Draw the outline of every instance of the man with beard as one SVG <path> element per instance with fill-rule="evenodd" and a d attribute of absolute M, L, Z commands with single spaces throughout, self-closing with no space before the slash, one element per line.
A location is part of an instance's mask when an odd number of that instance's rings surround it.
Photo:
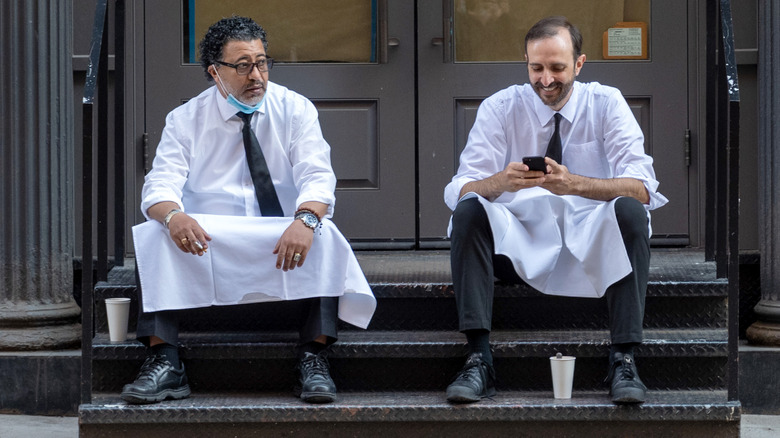
<path fill-rule="evenodd" d="M 333 402 L 337 389 L 330 375 L 325 348 L 336 341 L 338 317 L 365 329 L 376 303 L 346 240 L 328 219 L 333 213 L 336 179 L 330 164 L 330 147 L 323 138 L 314 105 L 306 98 L 268 80 L 273 61 L 268 55 L 265 30 L 249 18 L 235 16 L 220 20 L 209 28 L 200 44 L 200 60 L 207 78 L 216 84 L 168 114 L 151 172 L 144 179 L 141 208 L 148 221 L 133 228 L 143 308 L 139 315 L 137 338 L 150 349 L 136 380 L 123 388 L 122 398 L 131 403 L 149 403 L 187 397 L 191 391 L 178 352 L 178 309 L 269 301 L 296 300 L 302 310 L 296 395 L 311 403 Z"/>
<path fill-rule="evenodd" d="M 445 202 L 453 211 L 450 227 L 452 275 L 461 332 L 465 334 L 470 353 L 463 368 L 447 389 L 447 399 L 454 403 L 476 402 L 495 393 L 495 374 L 489 341 L 493 300 L 494 277 L 513 283 L 524 282 L 545 294 L 586 297 L 607 297 L 611 345 L 607 382 L 614 403 L 642 403 L 647 389 L 639 378 L 634 360 L 634 347 L 642 342 L 642 329 L 649 264 L 650 211 L 668 202 L 658 191 L 651 158 L 644 153 L 644 136 L 619 90 L 596 83 L 583 83 L 574 81 L 585 63 L 580 32 L 564 17 L 548 17 L 535 24 L 525 37 L 526 58 L 530 83 L 501 90 L 482 103 L 460 160 L 459 170 L 445 189 Z M 537 157 L 538 165 L 522 160 L 526 157 Z"/>

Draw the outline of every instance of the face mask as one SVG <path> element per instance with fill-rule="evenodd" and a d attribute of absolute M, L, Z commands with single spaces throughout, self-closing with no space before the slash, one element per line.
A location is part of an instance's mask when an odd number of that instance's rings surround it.
<path fill-rule="evenodd" d="M 251 114 L 258 110 L 261 106 L 265 97 L 265 93 L 259 102 L 253 106 L 244 103 L 235 98 L 232 92 L 229 92 L 225 86 L 215 66 L 214 66 L 216 74 L 219 79 L 220 84 L 222 84 L 222 88 L 224 93 L 228 94 L 227 101 L 229 103 L 242 112 L 246 114 Z"/>

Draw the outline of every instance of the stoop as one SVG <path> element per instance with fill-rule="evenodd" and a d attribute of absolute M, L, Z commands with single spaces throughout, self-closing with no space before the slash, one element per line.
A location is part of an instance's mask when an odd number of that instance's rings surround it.
<path fill-rule="evenodd" d="M 145 355 L 144 347 L 136 341 L 109 343 L 102 300 L 114 296 L 130 296 L 133 300 L 130 331 L 134 330 L 137 299 L 133 267 L 112 269 L 108 282 L 98 284 L 94 293 L 95 329 L 93 344 L 93 403 L 80 405 L 80 436 L 372 436 L 616 436 L 739 436 L 741 405 L 726 398 L 727 347 L 727 280 L 715 279 L 715 265 L 705 261 L 701 251 L 654 248 L 646 303 L 645 343 L 637 348 L 637 363 L 643 380 L 649 388 L 647 403 L 637 406 L 617 406 L 611 403 L 604 384 L 609 346 L 605 300 L 547 297 L 526 286 L 497 284 L 492 341 L 498 378 L 498 395 L 475 404 L 456 406 L 446 403 L 443 392 L 463 363 L 466 350 L 464 339 L 459 333 L 450 276 L 448 251 L 357 252 L 358 258 L 378 300 L 377 311 L 368 331 L 345 326 L 329 357 L 333 376 L 339 389 L 339 400 L 329 405 L 308 405 L 292 396 L 296 318 L 287 302 L 187 310 L 182 318 L 181 355 L 186 362 L 193 394 L 189 399 L 136 406 L 128 405 L 118 397 L 122 384 L 132 381 Z M 577 356 L 573 396 L 569 401 L 553 399 L 548 357 L 557 352 Z"/>

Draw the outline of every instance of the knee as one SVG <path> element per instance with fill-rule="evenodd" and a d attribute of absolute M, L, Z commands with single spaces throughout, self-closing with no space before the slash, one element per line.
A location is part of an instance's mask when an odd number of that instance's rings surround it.
<path fill-rule="evenodd" d="M 647 214 L 643 204 L 635 198 L 627 197 L 620 197 L 615 204 L 615 208 L 616 218 L 623 237 L 642 238 L 648 238 L 648 229 Z"/>
<path fill-rule="evenodd" d="M 483 228 L 489 224 L 484 208 L 477 199 L 473 198 L 462 201 L 458 203 L 452 217 L 452 238 L 465 237 L 469 235 L 478 229 Z"/>

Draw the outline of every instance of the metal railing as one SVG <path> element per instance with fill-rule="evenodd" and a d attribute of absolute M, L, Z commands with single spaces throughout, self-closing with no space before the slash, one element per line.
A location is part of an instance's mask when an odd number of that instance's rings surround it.
<path fill-rule="evenodd" d="M 707 101 L 706 128 L 707 160 L 706 187 L 705 258 L 716 262 L 717 278 L 728 278 L 728 375 L 727 379 L 728 397 L 730 401 L 738 400 L 739 280 L 739 113 L 740 100 L 730 0 L 707 1 Z"/>
<path fill-rule="evenodd" d="M 81 374 L 81 403 L 91 403 L 92 387 L 92 340 L 94 336 L 93 295 L 95 279 L 102 282 L 108 278 L 108 238 L 114 236 L 114 265 L 122 265 L 124 261 L 125 212 L 124 191 L 125 187 L 124 140 L 124 30 L 125 0 L 113 0 L 115 37 L 114 102 L 113 110 L 115 119 L 114 160 L 114 197 L 111 203 L 114 208 L 114 229 L 112 234 L 108 230 L 109 147 L 108 137 L 109 93 L 108 56 L 109 0 L 97 0 L 95 12 L 88 67 L 86 75 L 82 105 L 83 140 L 82 161 L 83 168 L 82 183 L 82 349 Z M 93 260 L 93 237 L 97 243 L 96 260 Z M 95 164 L 97 171 L 97 185 L 93 179 Z M 97 118 L 97 138 L 93 135 L 95 128 L 95 118 Z M 97 195 L 97 203 L 93 206 L 95 191 Z M 96 224 L 97 234 L 92 232 Z M 97 223 L 92 222 L 96 215 Z M 97 163 L 93 160 L 97 154 Z"/>

